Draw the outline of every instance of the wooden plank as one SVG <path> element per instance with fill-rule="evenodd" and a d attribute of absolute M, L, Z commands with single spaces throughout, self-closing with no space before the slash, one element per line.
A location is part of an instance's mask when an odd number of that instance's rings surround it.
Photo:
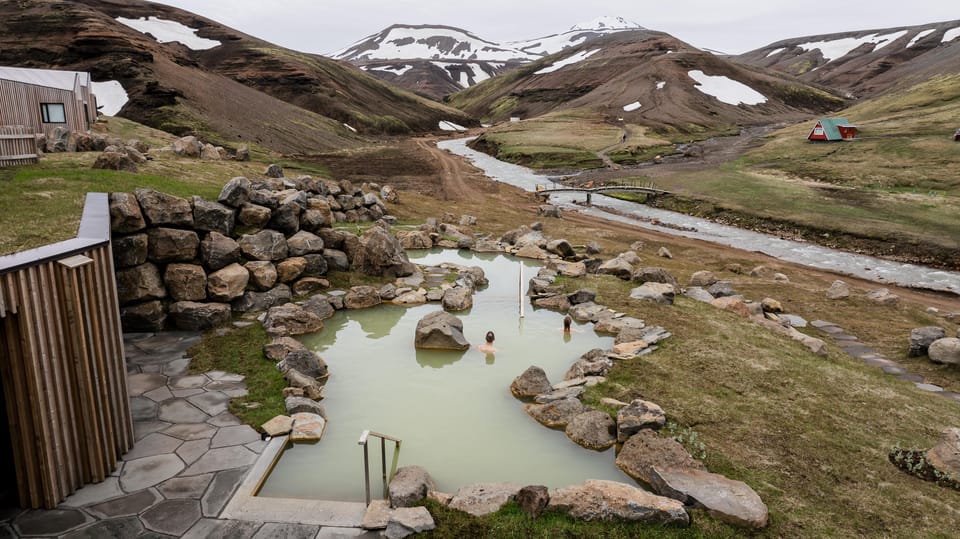
<path fill-rule="evenodd" d="M 32 430 L 28 420 L 29 406 L 25 405 L 23 394 L 24 385 L 20 365 L 22 356 L 17 315 L 13 315 L 4 319 L 0 332 L 5 336 L 5 342 L 0 344 L 0 380 L 3 384 L 7 411 L 18 494 L 21 505 L 30 506 L 30 486 L 36 482 L 36 468 L 28 465 L 28 450 L 26 446 L 32 438 Z"/>
<path fill-rule="evenodd" d="M 106 477 L 106 470 L 112 469 L 114 463 L 110 459 L 102 444 L 101 439 L 113 439 L 113 425 L 114 413 L 109 398 L 109 387 L 108 383 L 109 373 L 104 361 L 104 352 L 98 336 L 101 335 L 102 327 L 96 316 L 92 316 L 91 304 L 96 298 L 95 288 L 89 266 L 84 266 L 79 270 L 83 291 L 83 316 L 87 330 L 87 344 L 91 352 L 91 359 L 94 366 L 95 375 L 94 379 L 98 413 L 101 429 L 95 434 L 99 436 L 90 438 L 93 443 L 98 465 L 94 470 L 94 478 L 103 476 L 100 480 Z"/>
<path fill-rule="evenodd" d="M 70 362 L 70 350 L 66 334 L 66 321 L 63 313 L 62 290 L 58 277 L 60 268 L 54 262 L 42 265 L 46 273 L 46 288 L 45 292 L 48 297 L 48 311 L 50 315 L 52 332 L 51 337 L 55 354 L 53 365 L 58 404 L 60 418 L 59 422 L 63 444 L 63 461 L 66 472 L 65 483 L 70 493 L 83 485 L 82 472 L 78 457 L 77 429 L 82 426 L 82 418 L 76 414 L 73 399 L 75 383 Z"/>
<path fill-rule="evenodd" d="M 63 281 L 66 323 L 74 330 L 70 332 L 71 342 L 70 342 L 74 381 L 76 389 L 74 400 L 76 413 L 82 418 L 83 423 L 82 436 L 78 432 L 77 441 L 79 445 L 78 458 L 84 471 L 84 478 L 91 476 L 95 463 L 90 450 L 89 444 L 86 439 L 89 429 L 96 428 L 93 395 L 91 388 L 88 350 L 85 344 L 81 329 L 81 322 L 78 308 L 80 303 L 76 273 L 62 268 L 61 272 Z"/>
<path fill-rule="evenodd" d="M 114 424 L 116 431 L 113 443 L 117 460 L 133 446 L 135 439 L 128 398 L 127 375 L 118 301 L 113 263 L 112 247 L 109 243 L 103 247 L 96 249 L 93 254 L 100 279 L 100 307 L 105 329 L 104 335 L 107 340 L 113 383 L 113 404 L 118 413 Z"/>

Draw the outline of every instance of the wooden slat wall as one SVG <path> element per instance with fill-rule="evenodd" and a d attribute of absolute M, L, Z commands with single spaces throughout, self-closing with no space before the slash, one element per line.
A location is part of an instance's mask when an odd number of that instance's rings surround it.
<path fill-rule="evenodd" d="M 36 138 L 32 130 L 22 126 L 8 126 L 0 125 L 0 167 L 33 164 L 38 162 L 38 156 L 36 146 Z"/>
<path fill-rule="evenodd" d="M 27 127 L 37 134 L 43 133 L 48 135 L 58 126 L 65 127 L 72 132 L 84 132 L 88 131 L 83 101 L 92 102 L 88 95 L 79 95 L 72 91 L 28 84 L 6 80 L 0 80 L 0 125 L 18 125 Z M 40 103 L 63 103 L 65 108 L 66 124 L 43 124 Z M 92 122 L 97 117 L 93 115 L 89 118 Z M 84 93 L 89 94 L 89 88 Z"/>
<path fill-rule="evenodd" d="M 133 446 L 134 436 L 127 392 L 126 371 L 110 242 L 97 238 L 89 238 L 90 248 L 77 251 L 75 241 L 62 243 L 68 251 L 61 257 L 49 257 L 49 249 L 36 251 L 45 256 L 35 264 L 24 265 L 21 254 L 0 258 L 0 375 L 11 432 L 21 506 L 51 508 L 86 483 L 103 481 L 115 468 L 121 456 Z M 91 204 L 89 194 L 84 220 L 93 206 L 100 206 L 100 222 L 109 222 L 106 195 L 95 199 L 103 204 Z M 82 265 L 64 264 L 65 259 L 78 253 L 91 259 Z M 16 257 L 16 266 L 2 264 Z M 81 233 L 91 229 L 81 224 Z"/>

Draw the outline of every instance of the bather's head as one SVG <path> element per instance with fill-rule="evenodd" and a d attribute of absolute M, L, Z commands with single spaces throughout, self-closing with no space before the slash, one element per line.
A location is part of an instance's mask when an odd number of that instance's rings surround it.
<path fill-rule="evenodd" d="M 486 343 L 490 344 L 494 342 L 495 338 L 495 336 L 494 332 L 490 331 L 488 331 L 485 336 Z"/>

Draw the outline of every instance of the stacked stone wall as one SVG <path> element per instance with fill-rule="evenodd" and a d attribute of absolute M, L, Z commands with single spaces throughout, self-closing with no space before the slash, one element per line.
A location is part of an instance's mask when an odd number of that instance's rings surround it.
<path fill-rule="evenodd" d="M 223 188 L 216 202 L 195 196 L 189 199 L 140 188 L 133 193 L 113 193 L 110 197 L 111 229 L 123 331 L 158 331 L 164 329 L 203 330 L 230 322 L 233 312 L 262 311 L 322 288 L 327 283 L 322 278 L 330 269 L 344 271 L 351 269 L 350 246 L 357 244 L 357 236 L 332 228 L 338 222 L 392 221 L 380 192 L 392 192 L 370 183 L 356 188 L 350 181 L 337 182 L 309 177 L 286 178 L 273 166 L 267 173 L 282 176 L 251 180 L 244 177 L 233 178 Z"/>

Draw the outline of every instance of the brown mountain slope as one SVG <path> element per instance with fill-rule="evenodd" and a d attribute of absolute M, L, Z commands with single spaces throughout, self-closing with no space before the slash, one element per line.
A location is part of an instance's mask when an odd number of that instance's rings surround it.
<path fill-rule="evenodd" d="M 927 80 L 936 75 L 960 73 L 960 36 L 957 31 L 960 26 L 959 20 L 924 25 L 811 36 L 783 40 L 732 58 L 737 62 L 787 73 L 811 83 L 835 89 L 859 97 L 874 97 L 896 88 L 904 89 Z"/>
<path fill-rule="evenodd" d="M 583 46 L 570 49 L 460 92 L 451 97 L 450 103 L 486 121 L 498 122 L 511 117 L 531 118 L 558 111 L 585 110 L 630 123 L 670 132 L 693 132 L 803 118 L 842 105 L 842 99 L 787 77 L 738 64 L 702 51 L 666 34 L 646 33 L 639 40 L 634 32 L 609 36 Z M 754 104 L 728 103 L 700 90 L 690 73 L 695 71 L 737 82 L 763 95 L 765 102 Z M 588 57 L 550 72 L 542 71 L 578 54 Z M 641 104 L 635 111 L 627 105 Z"/>
<path fill-rule="evenodd" d="M 120 115 L 179 134 L 196 133 L 220 143 L 252 142 L 285 153 L 301 153 L 353 145 L 358 138 L 342 123 L 347 122 L 360 131 L 375 133 L 436 129 L 436 121 L 453 118 L 468 123 L 463 114 L 389 87 L 353 68 L 313 55 L 305 55 L 271 45 L 179 9 L 136 0 L 91 0 L 75 1 L 34 0 L 30 2 L 0 2 L 0 65 L 90 70 L 95 80 L 119 80 L 131 97 Z M 179 43 L 162 43 L 115 20 L 119 16 L 134 18 L 153 16 L 195 28 L 201 37 L 220 41 L 222 45 L 205 51 L 193 50 Z"/>

